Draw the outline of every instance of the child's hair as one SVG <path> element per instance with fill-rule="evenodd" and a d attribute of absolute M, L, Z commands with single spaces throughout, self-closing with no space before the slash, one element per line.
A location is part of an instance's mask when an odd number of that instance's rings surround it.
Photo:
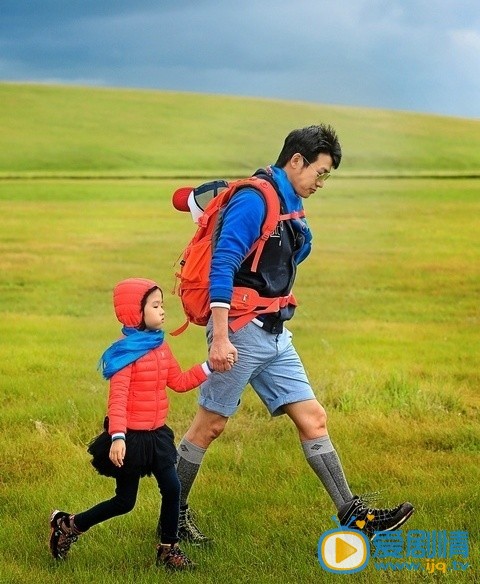
<path fill-rule="evenodd" d="M 138 327 L 138 329 L 142 331 L 146 329 L 146 326 L 144 320 L 144 311 L 146 304 L 147 300 L 151 293 L 155 291 L 155 290 L 159 290 L 163 297 L 163 292 L 161 288 L 157 285 L 155 285 L 145 292 L 140 304 L 140 308 L 142 317 L 142 321 Z"/>

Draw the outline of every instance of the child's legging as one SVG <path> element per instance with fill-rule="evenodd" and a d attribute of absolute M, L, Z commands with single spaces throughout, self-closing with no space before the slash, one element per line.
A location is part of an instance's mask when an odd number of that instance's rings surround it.
<path fill-rule="evenodd" d="M 74 515 L 74 525 L 82 533 L 97 524 L 116 516 L 128 513 L 134 508 L 138 491 L 140 476 L 129 474 L 116 479 L 115 497 L 98 504 L 86 511 Z M 176 543 L 178 539 L 177 534 L 179 514 L 180 483 L 174 466 L 161 469 L 152 469 L 152 473 L 156 479 L 162 499 L 160 508 L 159 535 L 162 543 Z"/>

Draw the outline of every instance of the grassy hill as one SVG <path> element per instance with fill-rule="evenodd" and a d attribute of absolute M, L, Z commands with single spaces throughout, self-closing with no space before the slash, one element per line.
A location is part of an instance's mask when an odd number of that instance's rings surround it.
<path fill-rule="evenodd" d="M 424 115 L 393 111 L 184 93 L 14 84 L 0 84 L 0 173 L 92 173 L 133 174 L 144 173 L 165 176 L 192 174 L 245 174 L 262 164 L 273 162 L 287 133 L 294 128 L 322 121 L 332 124 L 338 130 L 344 153 L 340 174 L 403 173 L 429 172 L 460 173 L 480 172 L 480 121 Z"/>

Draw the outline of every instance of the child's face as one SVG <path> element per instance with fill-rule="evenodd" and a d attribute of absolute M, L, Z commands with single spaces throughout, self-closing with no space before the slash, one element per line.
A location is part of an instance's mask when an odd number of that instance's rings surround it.
<path fill-rule="evenodd" d="M 163 306 L 163 297 L 162 293 L 159 289 L 155 289 L 147 298 L 143 312 L 145 327 L 149 330 L 161 330 L 165 319 L 165 312 Z"/>

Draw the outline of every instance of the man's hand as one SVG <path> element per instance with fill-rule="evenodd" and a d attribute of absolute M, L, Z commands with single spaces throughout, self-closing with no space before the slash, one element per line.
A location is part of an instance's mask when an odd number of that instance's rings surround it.
<path fill-rule="evenodd" d="M 126 452 L 126 447 L 125 440 L 121 439 L 118 439 L 112 442 L 110 450 L 109 457 L 113 464 L 118 467 L 122 467 Z"/>
<path fill-rule="evenodd" d="M 230 370 L 238 358 L 237 350 L 229 340 L 228 338 L 222 338 L 218 340 L 214 338 L 211 345 L 209 353 L 209 361 L 211 368 L 215 371 L 222 372 Z"/>

